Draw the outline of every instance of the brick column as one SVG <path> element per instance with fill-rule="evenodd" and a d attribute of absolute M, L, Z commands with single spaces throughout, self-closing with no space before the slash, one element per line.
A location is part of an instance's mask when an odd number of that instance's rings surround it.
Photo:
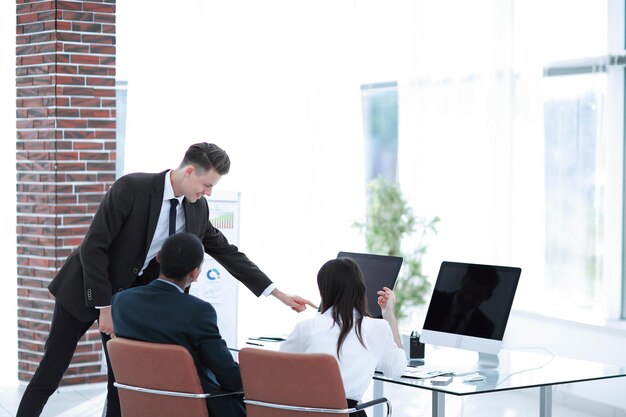
<path fill-rule="evenodd" d="M 39 364 L 49 330 L 54 300 L 46 288 L 69 254 L 82 240 L 94 213 L 105 192 L 115 179 L 116 115 L 115 90 L 115 0 L 68 1 L 32 0 L 16 0 L 17 12 L 16 84 L 17 132 L 16 148 L 17 158 L 17 228 L 18 332 L 19 380 L 29 380 Z M 101 372 L 101 343 L 96 327 L 92 327 L 79 344 L 62 384 L 73 384 L 105 381 L 105 376 Z"/>

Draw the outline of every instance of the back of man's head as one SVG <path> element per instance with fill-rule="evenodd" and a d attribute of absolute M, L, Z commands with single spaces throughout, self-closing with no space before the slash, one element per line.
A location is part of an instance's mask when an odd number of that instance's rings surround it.
<path fill-rule="evenodd" d="M 160 270 L 162 276 L 179 281 L 184 279 L 192 270 L 201 266 L 204 256 L 204 252 L 202 244 L 200 240 L 196 235 L 189 233 L 178 233 L 170 236 L 166 239 L 159 253 Z"/>

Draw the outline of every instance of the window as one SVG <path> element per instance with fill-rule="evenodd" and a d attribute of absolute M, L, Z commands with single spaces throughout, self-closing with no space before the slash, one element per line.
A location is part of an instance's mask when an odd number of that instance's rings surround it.
<path fill-rule="evenodd" d="M 604 248 L 607 243 L 603 232 L 604 224 L 603 217 L 607 209 L 604 195 L 606 191 L 606 165 L 604 136 L 602 131 L 603 117 L 602 111 L 605 101 L 606 73 L 548 77 L 544 82 L 544 115 L 545 237 L 545 272 L 548 293 L 558 294 L 558 304 L 561 309 L 567 302 L 577 309 L 590 310 L 597 304 L 601 295 L 600 287 L 604 274 Z"/>
<path fill-rule="evenodd" d="M 396 81 L 372 84 L 362 85 L 361 89 L 363 124 L 363 131 L 365 142 L 365 152 L 366 166 L 365 173 L 367 182 L 380 176 L 395 182 L 397 178 L 398 136 L 398 98 Z"/>
<path fill-rule="evenodd" d="M 360 38 L 375 37 L 362 56 L 363 68 L 386 66 L 370 73 L 392 74 L 397 81 L 397 117 L 388 117 L 386 121 L 398 123 L 398 180 L 415 211 L 441 217 L 440 231 L 426 259 L 429 277 L 435 275 L 440 261 L 446 259 L 521 266 L 523 271 L 515 307 L 573 319 L 588 320 L 624 317 L 621 299 L 626 299 L 623 268 L 624 208 L 624 62 L 624 0 L 563 0 L 493 1 L 485 0 L 466 5 L 456 1 L 412 2 L 387 20 L 394 23 L 383 30 L 360 32 Z M 390 11 L 373 3 L 359 4 L 356 9 L 363 27 L 373 27 L 381 21 L 378 17 Z M 381 99 L 374 95 L 377 89 L 361 89 L 363 104 Z"/>
<path fill-rule="evenodd" d="M 545 42 L 543 79 L 544 185 L 545 216 L 544 220 L 545 258 L 544 275 L 546 298 L 553 302 L 547 312 L 582 320 L 624 317 L 623 296 L 618 289 L 623 278 L 623 200 L 624 172 L 623 165 L 624 73 L 621 68 L 624 50 L 623 2 L 583 0 L 576 2 L 576 8 L 560 0 L 553 0 L 544 11 L 544 22 L 552 22 L 539 31 Z M 618 14 L 622 19 L 609 18 Z M 564 14 L 566 9 L 574 13 Z"/>

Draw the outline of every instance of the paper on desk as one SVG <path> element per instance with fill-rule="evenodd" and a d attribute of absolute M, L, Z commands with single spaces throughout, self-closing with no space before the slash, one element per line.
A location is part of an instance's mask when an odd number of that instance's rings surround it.
<path fill-rule="evenodd" d="M 279 351 L 281 345 L 285 338 L 279 337 L 251 337 L 246 340 L 245 345 L 249 347 L 259 348 L 267 350 Z"/>
<path fill-rule="evenodd" d="M 408 367 L 402 376 L 404 377 L 418 379 L 422 379 L 433 378 L 444 374 L 446 372 L 442 371 L 424 370 L 423 369 Z"/>

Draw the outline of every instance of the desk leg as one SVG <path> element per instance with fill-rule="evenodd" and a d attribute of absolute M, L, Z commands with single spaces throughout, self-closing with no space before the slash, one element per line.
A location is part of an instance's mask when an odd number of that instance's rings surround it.
<path fill-rule="evenodd" d="M 552 417 L 552 391 L 553 387 L 550 385 L 546 386 L 540 386 L 540 417 Z"/>
<path fill-rule="evenodd" d="M 384 396 L 383 383 L 382 381 L 378 380 L 374 380 L 373 383 L 373 399 L 376 399 Z M 386 407 L 383 403 L 382 405 L 378 405 L 374 406 L 373 413 L 373 417 L 382 417 L 383 413 L 383 408 Z"/>
<path fill-rule="evenodd" d="M 432 417 L 445 417 L 445 394 L 437 391 L 432 391 Z"/>

